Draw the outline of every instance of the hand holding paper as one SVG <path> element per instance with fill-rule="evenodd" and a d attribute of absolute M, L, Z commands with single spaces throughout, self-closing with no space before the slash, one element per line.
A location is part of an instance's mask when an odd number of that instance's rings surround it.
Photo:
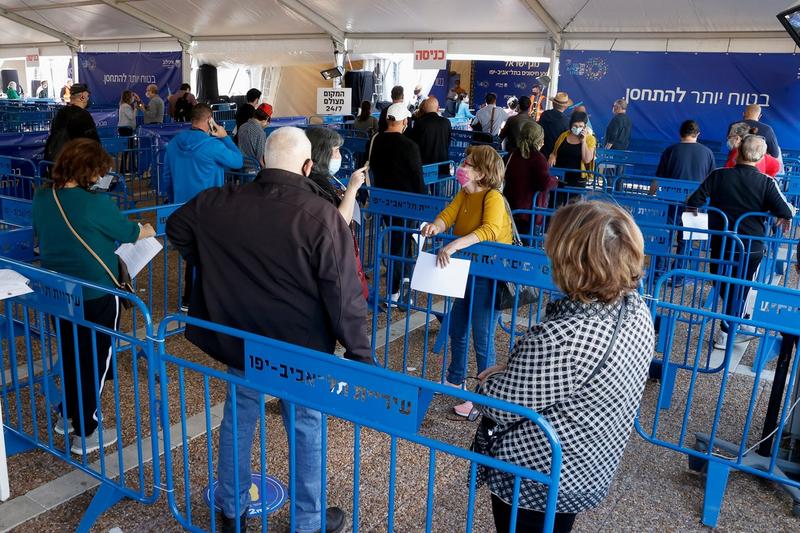
<path fill-rule="evenodd" d="M 125 263 L 128 269 L 131 278 L 135 278 L 138 273 L 161 251 L 163 247 L 159 241 L 153 237 L 150 237 L 138 240 L 135 244 L 127 243 L 122 244 L 115 252 Z"/>
<path fill-rule="evenodd" d="M 437 255 L 425 252 L 420 252 L 415 265 L 411 281 L 411 289 L 437 295 L 459 298 L 464 298 L 469 273 L 470 261 L 465 259 L 450 258 L 448 265 L 444 268 L 437 267 Z"/>

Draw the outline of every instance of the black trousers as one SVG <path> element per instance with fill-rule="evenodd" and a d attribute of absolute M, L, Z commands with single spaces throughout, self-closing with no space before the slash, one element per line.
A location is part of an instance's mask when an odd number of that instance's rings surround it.
<path fill-rule="evenodd" d="M 134 139 L 129 139 L 127 147 L 129 151 L 122 151 L 119 172 L 122 174 L 127 174 L 133 171 L 133 152 L 131 151 L 134 147 Z M 134 133 L 133 129 L 129 127 L 118 127 L 118 135 L 121 137 L 133 137 Z"/>
<path fill-rule="evenodd" d="M 538 533 L 542 531 L 544 526 L 545 513 L 542 512 L 518 508 L 517 512 L 516 529 L 516 533 Z M 495 526 L 498 533 L 506 533 L 510 531 L 512 506 L 508 504 L 494 494 L 491 495 L 492 504 L 492 509 L 494 517 Z M 572 530 L 577 514 L 575 513 L 556 513 L 554 524 L 554 533 L 568 533 Z"/>
<path fill-rule="evenodd" d="M 742 315 L 749 291 L 749 287 L 744 287 L 737 285 L 731 285 L 727 283 L 720 283 L 719 294 L 721 298 L 726 298 L 724 314 L 738 317 Z M 754 277 L 763 258 L 763 250 L 759 249 L 750 253 L 744 253 L 743 270 L 739 272 L 736 265 L 731 277 L 751 281 Z M 711 263 L 709 271 L 713 274 L 717 274 L 719 269 L 719 265 L 715 263 Z M 720 329 L 725 332 L 728 333 L 728 324 L 724 321 L 720 321 Z M 738 265 L 742 254 L 736 253 L 733 258 L 734 264 Z M 718 258 L 719 254 L 712 249 L 712 257 Z"/>
<path fill-rule="evenodd" d="M 413 251 L 414 241 L 411 234 L 398 231 L 393 231 L 389 233 L 390 242 L 389 249 L 390 255 L 396 257 L 413 258 Z M 403 277 L 410 278 L 414 267 L 413 263 L 397 260 L 392 260 L 392 274 L 390 282 L 391 295 L 400 292 Z M 413 222 L 407 219 L 395 217 L 383 217 L 383 223 L 386 228 L 391 226 L 411 228 L 415 227 Z"/>
<path fill-rule="evenodd" d="M 67 418 L 72 421 L 72 426 L 78 434 L 81 430 L 81 420 L 83 421 L 84 435 L 91 435 L 98 426 L 96 417 L 97 403 L 100 397 L 106 380 L 113 379 L 111 337 L 98 331 L 93 335 L 93 330 L 84 326 L 74 327 L 74 322 L 59 318 L 61 356 L 63 371 L 63 384 Z M 117 296 L 105 295 L 99 298 L 84 301 L 84 318 L 88 321 L 112 329 L 117 329 L 119 322 L 120 306 Z M 75 349 L 75 328 L 77 332 L 77 355 Z M 95 359 L 97 363 L 97 375 L 94 371 Z M 96 349 L 93 349 L 93 336 Z M 78 374 L 78 362 L 81 370 Z M 95 388 L 95 376 L 98 384 Z M 63 412 L 59 404 L 59 413 Z"/>

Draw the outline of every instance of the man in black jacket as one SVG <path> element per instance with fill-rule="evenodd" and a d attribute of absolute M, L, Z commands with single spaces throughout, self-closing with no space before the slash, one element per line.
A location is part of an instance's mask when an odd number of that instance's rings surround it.
<path fill-rule="evenodd" d="M 510 155 L 518 148 L 517 141 L 520 137 L 523 126 L 528 123 L 536 123 L 535 119 L 528 114 L 532 102 L 528 96 L 521 96 L 518 101 L 519 113 L 507 120 L 499 133 L 500 139 L 505 141 L 505 149 Z"/>
<path fill-rule="evenodd" d="M 50 132 L 45 145 L 44 160 L 49 161 L 55 161 L 66 143 L 71 140 L 79 138 L 87 138 L 101 142 L 92 115 L 85 109 L 89 105 L 90 91 L 86 84 L 79 83 L 70 86 L 70 103 L 58 111 L 51 124 Z"/>
<path fill-rule="evenodd" d="M 370 345 L 365 328 L 366 306 L 357 272 L 351 232 L 334 205 L 316 195 L 307 179 L 312 167 L 310 142 L 300 128 L 283 128 L 271 133 L 266 146 L 266 166 L 252 183 L 241 186 L 228 185 L 203 191 L 168 217 L 166 234 L 184 258 L 200 270 L 189 311 L 192 316 L 326 353 L 333 353 L 337 340 L 345 347 L 345 358 L 371 364 Z M 237 418 L 233 419 L 230 389 L 227 396 L 220 433 L 218 472 L 225 526 L 235 530 L 235 495 L 239 494 L 240 508 L 245 513 L 249 502 L 251 451 L 254 432 L 259 414 L 259 393 L 239 386 L 236 397 Z M 294 498 L 298 531 L 314 531 L 320 528 L 321 498 L 321 413 L 295 404 L 296 482 Z M 242 340 L 188 324 L 186 338 L 226 366 L 233 376 L 244 377 L 244 352 Z M 340 531 L 344 524 L 344 512 L 337 507 L 327 508 L 326 531 Z M 233 456 L 238 453 L 239 488 L 235 490 Z M 282 413 L 287 424 L 291 405 L 282 402 Z M 238 435 L 238 450 L 233 449 L 233 431 Z"/>
<path fill-rule="evenodd" d="M 247 123 L 249 119 L 253 117 L 257 106 L 262 95 L 261 91 L 255 88 L 252 88 L 246 92 L 246 98 L 247 102 L 238 108 L 235 116 L 237 133 L 234 137 L 234 141 L 238 144 L 238 130 L 243 124 Z"/>
<path fill-rule="evenodd" d="M 747 135 L 740 144 L 736 167 L 714 170 L 687 200 L 687 207 L 702 207 L 709 199 L 709 205 L 721 211 L 727 218 L 727 228 L 725 218 L 717 212 L 709 211 L 709 229 L 718 231 L 732 228 L 744 214 L 758 212 L 769 212 L 779 218 L 782 224 L 787 225 L 795 213 L 795 209 L 785 198 L 774 179 L 758 171 L 755 164 L 765 156 L 767 148 L 764 138 L 756 135 Z M 712 259 L 729 259 L 732 247 L 734 251 L 732 258 L 734 265 L 743 264 L 743 269 L 734 268 L 731 276 L 741 279 L 753 280 L 763 257 L 765 243 L 761 240 L 765 235 L 767 219 L 762 216 L 748 216 L 739 222 L 737 234 L 744 245 L 744 253 L 737 252 L 733 241 L 714 234 L 710 240 Z M 746 301 L 748 289 L 736 290 L 732 287 L 728 290 L 726 284 L 721 284 L 719 294 L 726 298 L 725 313 L 731 316 L 741 316 L 742 304 Z M 716 342 L 717 348 L 726 349 L 728 325 L 722 320 L 721 325 L 722 331 Z M 719 263 L 712 263 L 710 269 L 712 273 L 718 273 Z"/>
<path fill-rule="evenodd" d="M 422 165 L 436 163 L 449 160 L 449 147 L 451 140 L 452 125 L 448 119 L 438 115 L 439 103 L 436 97 L 431 96 L 424 101 L 421 106 L 422 114 L 415 121 L 409 136 L 419 147 Z"/>
<path fill-rule="evenodd" d="M 572 103 L 567 93 L 559 92 L 551 100 L 554 108 L 543 112 L 538 122 L 544 131 L 544 144 L 540 152 L 546 157 L 549 157 L 553 150 L 556 141 L 561 134 L 569 129 L 570 125 L 570 117 L 564 112 Z"/>
<path fill-rule="evenodd" d="M 369 163 L 374 175 L 374 185 L 379 188 L 411 193 L 426 194 L 423 176 L 420 150 L 415 142 L 404 135 L 410 115 L 404 104 L 397 103 L 387 107 L 387 130 L 373 138 Z M 400 300 L 402 284 L 410 276 L 413 266 L 401 261 L 395 261 L 392 268 L 392 277 L 389 285 L 392 301 L 396 302 Z M 394 231 L 389 234 L 391 256 L 411 258 L 413 250 L 413 241 L 408 233 Z M 383 221 L 384 225 L 412 227 L 411 221 L 396 217 L 386 217 Z"/>

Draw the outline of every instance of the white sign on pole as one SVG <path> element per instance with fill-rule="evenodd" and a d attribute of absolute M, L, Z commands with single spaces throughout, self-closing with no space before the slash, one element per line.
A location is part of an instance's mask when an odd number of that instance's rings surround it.
<path fill-rule="evenodd" d="M 318 115 L 339 115 L 351 113 L 351 94 L 352 90 L 349 88 L 318 88 L 317 97 L 317 102 L 316 111 Z"/>
<path fill-rule="evenodd" d="M 26 55 L 26 67 L 33 68 L 37 68 L 40 66 L 39 63 L 39 57 L 38 53 L 36 54 L 30 54 Z"/>
<path fill-rule="evenodd" d="M 436 40 L 434 41 L 414 41 L 414 69 L 418 70 L 427 69 L 446 69 L 447 44 L 447 40 Z"/>

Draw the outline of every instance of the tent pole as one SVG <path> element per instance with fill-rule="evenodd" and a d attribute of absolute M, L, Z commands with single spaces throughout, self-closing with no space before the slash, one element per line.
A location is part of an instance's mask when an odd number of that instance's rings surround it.
<path fill-rule="evenodd" d="M 189 51 L 189 47 L 182 43 L 181 42 L 182 56 L 181 60 L 182 76 L 182 83 L 191 83 L 191 56 Z"/>
<path fill-rule="evenodd" d="M 559 68 L 561 44 L 551 39 L 551 48 L 550 63 L 549 76 L 551 80 L 547 91 L 548 99 L 547 97 L 546 108 L 548 109 L 552 109 L 552 102 L 549 100 L 558 92 L 559 78 Z"/>

